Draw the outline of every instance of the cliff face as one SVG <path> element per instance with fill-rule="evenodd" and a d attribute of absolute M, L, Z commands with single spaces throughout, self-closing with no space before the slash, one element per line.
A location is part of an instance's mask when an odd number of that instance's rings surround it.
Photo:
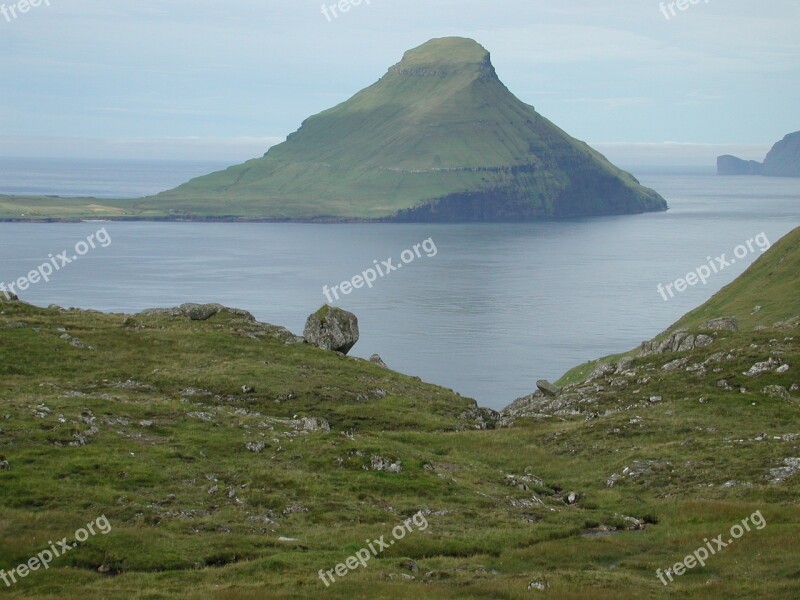
<path fill-rule="evenodd" d="M 461 38 L 434 39 L 408 53 L 377 82 L 338 106 L 310 118 L 282 144 L 271 148 L 264 157 L 198 179 L 140 203 L 140 208 L 168 209 L 175 214 L 222 214 L 294 219 L 332 218 L 345 219 L 451 220 L 455 221 L 514 220 L 567 216 L 615 214 L 667 210 L 665 199 L 607 161 L 601 154 L 565 133 L 511 93 L 498 78 L 488 52 L 475 41 Z"/>
<path fill-rule="evenodd" d="M 768 154 L 764 162 L 763 169 L 763 174 L 767 176 L 782 177 L 800 177 L 800 131 L 786 135 L 781 141 L 775 144 Z"/>
<path fill-rule="evenodd" d="M 800 131 L 787 135 L 772 147 L 763 164 L 756 161 L 747 161 L 728 155 L 718 157 L 717 162 L 718 175 L 761 175 L 773 177 L 800 177 Z"/>

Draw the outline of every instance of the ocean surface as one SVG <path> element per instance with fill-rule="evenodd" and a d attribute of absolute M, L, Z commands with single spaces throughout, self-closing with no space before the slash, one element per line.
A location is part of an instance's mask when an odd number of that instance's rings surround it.
<path fill-rule="evenodd" d="M 738 276 L 760 253 L 765 239 L 773 243 L 800 223 L 800 180 L 747 177 L 722 178 L 711 174 L 634 172 L 644 184 L 661 192 L 672 208 L 665 213 L 517 224 L 423 225 L 363 225 L 150 223 L 0 224 L 0 282 L 10 283 L 67 249 L 67 259 L 77 255 L 75 244 L 104 228 L 95 245 L 55 273 L 49 283 L 39 282 L 20 294 L 24 300 L 40 305 L 56 304 L 124 313 L 186 302 L 217 302 L 251 311 L 260 320 L 284 326 L 300 334 L 307 316 L 327 301 L 322 286 L 330 288 L 388 260 L 401 267 L 333 302 L 358 315 L 362 337 L 351 354 L 366 357 L 378 352 L 391 368 L 453 389 L 495 410 L 534 390 L 537 378 L 554 380 L 578 363 L 631 348 L 654 336 Z M 221 163 L 123 163 L 108 161 L 37 161 L 29 167 L 20 160 L 1 159 L 0 192 L 131 197 L 153 193 L 225 165 Z M 723 254 L 736 262 L 708 280 L 666 300 L 657 290 Z"/>

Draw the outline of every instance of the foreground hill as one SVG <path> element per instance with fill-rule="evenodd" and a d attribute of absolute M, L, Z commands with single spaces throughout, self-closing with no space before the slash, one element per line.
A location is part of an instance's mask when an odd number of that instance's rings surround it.
<path fill-rule="evenodd" d="M 541 597 L 594 599 L 643 598 L 800 598 L 798 529 L 800 489 L 800 297 L 796 279 L 800 262 L 800 229 L 770 248 L 738 281 L 652 343 L 559 389 L 520 399 L 499 416 L 454 393 L 363 361 L 312 348 L 285 330 L 256 322 L 244 311 L 224 310 L 204 321 L 191 321 L 186 310 L 155 311 L 133 316 L 39 307 L 0 298 L 0 566 L 6 573 L 103 514 L 112 526 L 4 590 L 10 598 L 206 598 L 232 600 L 256 598 L 520 598 Z M 724 547 L 665 587 L 658 575 L 722 534 Z M 363 566 L 333 570 L 383 536 L 387 546 Z M 752 517 L 748 531 L 732 542 L 730 527 Z M 334 570 L 335 583 L 323 584 L 318 571 Z M 405 520 L 410 524 L 401 540 L 393 536 Z"/>
<path fill-rule="evenodd" d="M 462 38 L 434 39 L 411 51 L 380 80 L 343 103 L 306 120 L 298 131 L 263 157 L 195 180 L 137 204 L 137 211 L 167 211 L 171 214 L 263 217 L 279 219 L 390 219 L 402 221 L 485 221 L 634 213 L 667 209 L 666 203 L 657 193 L 641 186 L 631 175 L 615 167 L 591 147 L 571 137 L 514 96 L 498 78 L 487 51 L 475 41 Z"/>

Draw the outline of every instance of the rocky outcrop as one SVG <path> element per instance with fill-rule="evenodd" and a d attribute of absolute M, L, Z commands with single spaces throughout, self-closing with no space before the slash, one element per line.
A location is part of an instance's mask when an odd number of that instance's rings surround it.
<path fill-rule="evenodd" d="M 207 304 L 185 303 L 178 307 L 166 308 L 153 308 L 144 310 L 136 314 L 137 317 L 155 317 L 162 316 L 172 318 L 187 318 L 194 321 L 205 321 L 218 314 L 225 313 L 238 317 L 250 322 L 256 322 L 255 317 L 247 311 L 239 309 L 226 307 L 220 304 L 213 303 Z"/>
<path fill-rule="evenodd" d="M 358 320 L 354 314 L 339 308 L 326 305 L 308 317 L 304 331 L 304 337 L 307 342 L 322 349 L 335 351 L 346 355 L 358 341 L 359 337 Z"/>
<path fill-rule="evenodd" d="M 5 301 L 18 301 L 19 299 L 17 295 L 8 291 L 0 291 L 0 302 Z"/>
<path fill-rule="evenodd" d="M 642 343 L 639 350 L 639 356 L 647 356 L 655 354 L 662 354 L 670 352 L 680 352 L 687 351 L 708 346 L 714 341 L 713 337 L 702 334 L 695 335 L 686 330 L 682 329 L 673 333 L 666 338 L 660 341 L 653 340 Z"/>

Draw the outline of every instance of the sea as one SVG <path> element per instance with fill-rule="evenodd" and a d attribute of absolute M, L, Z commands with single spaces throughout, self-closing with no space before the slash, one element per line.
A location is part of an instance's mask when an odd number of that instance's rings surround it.
<path fill-rule="evenodd" d="M 588 360 L 628 350 L 658 334 L 742 273 L 771 244 L 800 224 L 800 179 L 716 176 L 712 169 L 631 169 L 637 179 L 666 198 L 671 209 L 664 213 L 504 224 L 328 224 L 88 222 L 67 224 L 0 223 L 0 283 L 12 283 L 53 258 L 59 266 L 48 282 L 39 281 L 20 294 L 23 300 L 42 306 L 54 304 L 121 313 L 191 302 L 214 302 L 251 311 L 259 320 L 283 326 L 301 335 L 307 316 L 329 301 L 358 315 L 361 337 L 351 354 L 366 359 L 376 352 L 393 369 L 454 390 L 496 410 L 535 390 L 537 379 L 556 380 L 569 369 Z M 192 177 L 229 166 L 222 162 L 193 162 L 26 159 L 0 159 L 0 193 L 134 198 L 171 188 Z M 674 282 L 711 264 L 717 268 L 701 281 L 679 292 Z"/>

